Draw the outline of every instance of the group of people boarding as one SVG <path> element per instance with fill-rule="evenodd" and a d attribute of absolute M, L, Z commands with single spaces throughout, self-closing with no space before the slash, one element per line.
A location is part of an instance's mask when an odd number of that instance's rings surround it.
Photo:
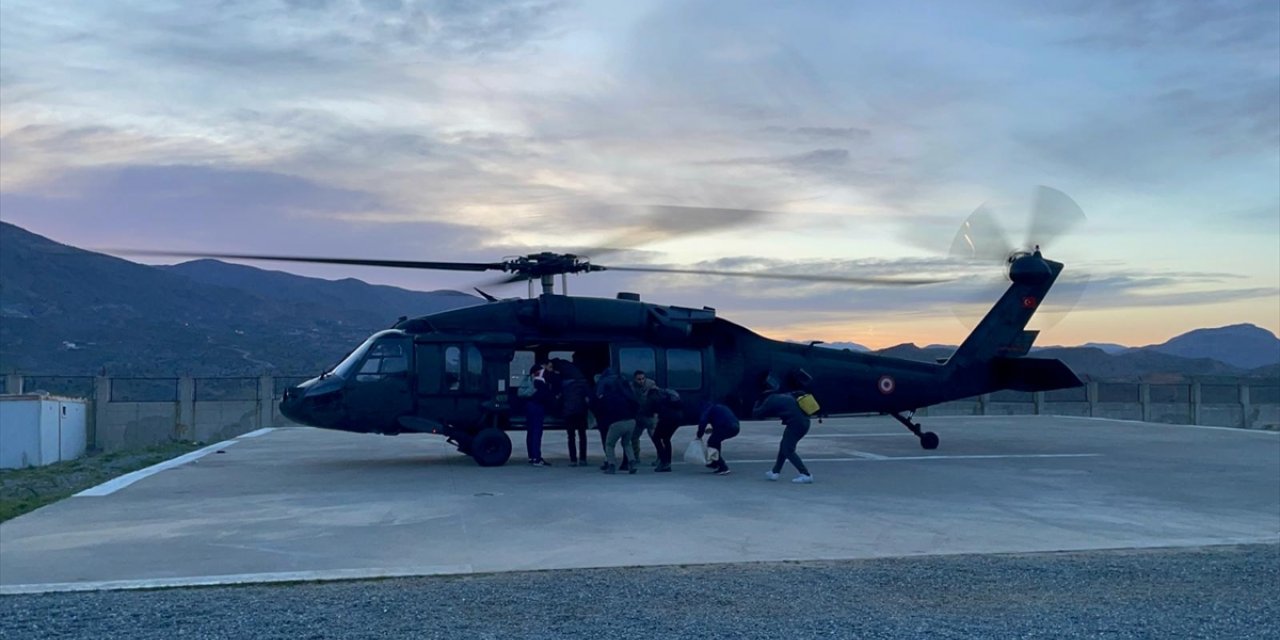
<path fill-rule="evenodd" d="M 608 475 L 621 471 L 634 474 L 640 470 L 640 436 L 647 433 L 656 450 L 656 459 L 652 464 L 654 473 L 670 472 L 673 452 L 672 439 L 684 418 L 680 396 L 675 390 L 659 388 L 642 370 L 635 371 L 630 378 L 606 368 L 592 386 L 577 366 L 562 358 L 533 366 L 521 395 L 526 401 L 526 443 L 529 465 L 542 467 L 551 466 L 541 455 L 542 436 L 546 415 L 553 413 L 565 422 L 571 466 L 588 466 L 587 449 L 588 412 L 594 416 L 606 460 L 599 469 Z M 799 405 L 795 395 L 770 387 L 753 409 L 752 418 L 779 418 L 785 427 L 775 465 L 765 475 L 768 480 L 777 481 L 785 463 L 789 461 L 799 473 L 793 483 L 812 484 L 813 477 L 796 451 L 796 446 L 810 429 L 810 417 Z M 723 443 L 740 433 L 739 421 L 730 408 L 722 404 L 707 401 L 701 408 L 696 437 L 700 442 L 708 431 L 705 466 L 717 475 L 727 475 L 731 472 L 723 454 Z M 619 463 L 616 453 L 620 443 L 623 457 Z"/>

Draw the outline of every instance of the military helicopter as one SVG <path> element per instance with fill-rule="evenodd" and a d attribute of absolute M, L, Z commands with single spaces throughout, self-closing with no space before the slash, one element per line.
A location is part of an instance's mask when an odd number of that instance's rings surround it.
<path fill-rule="evenodd" d="M 744 419 L 766 386 L 814 394 L 824 415 L 882 414 L 894 417 L 916 436 L 924 449 L 937 449 L 939 437 L 912 419 L 922 407 L 1000 390 L 1045 391 L 1082 386 L 1080 379 L 1061 361 L 1026 357 L 1038 333 L 1024 329 L 1065 266 L 1044 257 L 1038 244 L 1027 250 L 1011 250 L 980 208 L 957 233 L 952 249 L 976 257 L 1001 254 L 1009 283 L 1003 294 L 950 358 L 933 363 L 771 340 L 718 316 L 713 307 L 689 308 L 645 302 L 636 293 L 620 293 L 614 298 L 572 296 L 554 291 L 554 276 L 608 271 L 670 272 L 904 286 L 939 282 L 927 279 L 911 280 L 604 266 L 574 254 L 542 252 L 489 263 L 409 261 L 233 254 L 199 254 L 206 257 L 459 271 L 503 271 L 509 282 L 541 283 L 541 296 L 501 300 L 485 293 L 486 303 L 398 321 L 392 328 L 374 333 L 330 370 L 285 391 L 279 408 L 291 421 L 320 428 L 376 434 L 427 433 L 442 435 L 482 466 L 501 466 L 509 460 L 513 446 L 507 432 L 523 430 L 524 420 L 516 390 L 529 365 L 558 357 L 572 362 L 588 379 L 608 368 L 616 372 L 643 371 L 661 387 L 675 389 L 681 397 L 685 424 L 695 424 L 703 401 L 723 402 Z M 1049 211 L 1078 210 L 1065 194 L 1041 187 L 1041 204 L 1032 215 L 1047 217 Z M 545 429 L 564 428 L 555 419 L 548 419 Z"/>

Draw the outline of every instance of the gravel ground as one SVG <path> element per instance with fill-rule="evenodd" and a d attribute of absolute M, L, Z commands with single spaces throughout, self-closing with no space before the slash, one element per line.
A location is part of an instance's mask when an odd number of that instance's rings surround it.
<path fill-rule="evenodd" d="M 368 581 L 0 597 L 0 638 L 596 638 L 949 638 L 1280 638 L 1280 545 L 1245 545 L 1202 548 L 1041 554 L 931 557 L 860 561 L 554 571 Z"/>

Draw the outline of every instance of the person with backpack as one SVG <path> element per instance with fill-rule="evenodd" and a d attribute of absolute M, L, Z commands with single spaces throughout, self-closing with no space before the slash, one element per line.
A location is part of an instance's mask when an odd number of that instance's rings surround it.
<path fill-rule="evenodd" d="M 794 394 L 781 391 L 770 385 L 761 399 L 752 409 L 752 418 L 757 419 L 775 417 L 780 419 L 784 426 L 784 433 L 779 446 L 779 451 L 773 468 L 765 474 L 767 479 L 771 481 L 777 480 L 785 462 L 790 461 L 800 474 L 791 481 L 798 484 L 811 484 L 815 480 L 796 451 L 798 443 L 809 431 L 811 424 L 809 414 L 801 407 L 798 397 Z"/>

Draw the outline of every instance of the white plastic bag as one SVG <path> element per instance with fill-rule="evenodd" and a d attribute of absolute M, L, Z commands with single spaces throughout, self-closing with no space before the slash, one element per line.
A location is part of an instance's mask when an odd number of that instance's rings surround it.
<path fill-rule="evenodd" d="M 704 442 L 700 439 L 693 439 L 684 452 L 684 461 L 690 464 L 703 465 L 708 464 L 707 453 L 707 448 Z"/>

